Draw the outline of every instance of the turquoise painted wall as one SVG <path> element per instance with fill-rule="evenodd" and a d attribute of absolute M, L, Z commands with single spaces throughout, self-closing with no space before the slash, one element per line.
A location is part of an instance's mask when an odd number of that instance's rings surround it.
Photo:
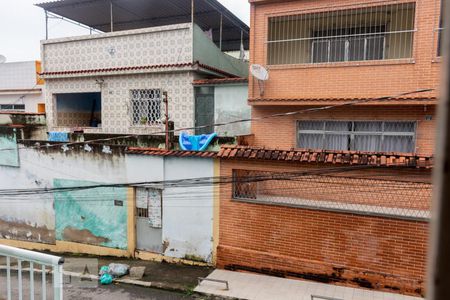
<path fill-rule="evenodd" d="M 0 127 L 0 165 L 7 166 L 18 167 L 20 166 L 19 161 L 18 149 L 17 145 L 16 136 L 16 129 L 7 127 Z"/>
<path fill-rule="evenodd" d="M 60 240 L 104 246 L 112 248 L 127 249 L 127 188 L 107 187 L 91 189 L 81 190 L 73 190 L 61 191 L 54 194 L 55 206 L 56 230 L 56 239 Z M 54 188 L 96 185 L 99 183 L 74 180 L 54 179 Z"/>

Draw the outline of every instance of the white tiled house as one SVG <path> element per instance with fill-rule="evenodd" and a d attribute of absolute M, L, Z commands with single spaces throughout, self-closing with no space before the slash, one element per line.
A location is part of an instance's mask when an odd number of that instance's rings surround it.
<path fill-rule="evenodd" d="M 81 128 L 87 133 L 130 134 L 149 134 L 162 131 L 164 127 L 163 121 L 165 108 L 161 98 L 164 91 L 168 94 L 169 117 L 175 124 L 175 128 L 192 127 L 195 123 L 194 90 L 192 83 L 195 79 L 210 77 L 247 77 L 247 63 L 223 53 L 198 26 L 192 23 L 177 24 L 121 31 L 77 37 L 45 40 L 41 42 L 41 47 L 43 70 L 42 76 L 45 80 L 45 98 L 49 131 L 70 131 Z"/>

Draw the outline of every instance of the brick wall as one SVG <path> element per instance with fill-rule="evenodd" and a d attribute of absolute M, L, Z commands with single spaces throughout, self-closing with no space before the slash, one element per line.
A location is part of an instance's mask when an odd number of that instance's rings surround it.
<path fill-rule="evenodd" d="M 440 59 L 436 57 L 437 51 L 437 35 L 435 31 L 438 27 L 440 9 L 439 0 L 407 1 L 384 1 L 382 4 L 412 2 L 416 2 L 416 17 L 412 59 L 336 63 L 329 65 L 283 65 L 269 66 L 270 72 L 270 78 L 265 84 L 265 91 L 264 98 L 320 98 L 377 97 L 415 90 L 421 88 L 438 88 L 440 75 Z M 337 10 L 343 7 L 351 8 L 361 4 L 373 5 L 381 1 L 367 0 L 356 1 L 352 0 L 300 0 L 295 1 L 252 1 L 251 12 L 251 29 L 250 44 L 251 48 L 250 63 L 267 65 L 267 51 L 266 47 L 268 22 L 268 17 L 319 11 Z M 257 81 L 250 77 L 249 86 L 249 98 L 260 98 Z M 422 96 L 436 96 L 438 92 L 431 92 Z"/>
<path fill-rule="evenodd" d="M 416 142 L 416 153 L 429 155 L 433 153 L 435 137 L 435 105 L 405 106 L 396 106 L 357 106 L 334 109 L 318 112 L 275 118 L 265 119 L 261 121 L 252 122 L 252 132 L 254 136 L 252 140 L 253 145 L 258 146 L 263 146 L 282 149 L 288 149 L 296 147 L 296 120 L 363 120 L 394 120 L 417 121 Z M 307 108 L 303 106 L 254 106 L 252 110 L 252 117 L 256 118 L 270 114 L 301 110 Z M 432 116 L 432 120 L 426 120 L 426 116 Z"/>
<path fill-rule="evenodd" d="M 347 285 L 351 285 L 418 295 L 423 294 L 427 244 L 428 222 L 315 210 L 283 206 L 249 203 L 232 200 L 231 185 L 223 185 L 221 189 L 220 234 L 217 265 L 221 268 L 252 271 L 287 277 L 309 279 Z M 251 162 L 239 160 L 221 160 L 221 176 L 232 176 L 232 169 L 242 169 L 284 172 L 318 167 L 305 164 L 258 162 Z M 382 170 L 382 174 L 397 176 L 416 178 L 421 171 L 413 170 L 409 176 L 408 171 Z M 424 172 L 422 176 L 430 176 L 430 172 Z"/>

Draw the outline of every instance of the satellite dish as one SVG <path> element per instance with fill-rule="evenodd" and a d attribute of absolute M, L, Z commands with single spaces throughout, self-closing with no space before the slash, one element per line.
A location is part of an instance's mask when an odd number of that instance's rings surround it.
<path fill-rule="evenodd" d="M 261 65 L 257 64 L 252 64 L 250 67 L 250 71 L 253 76 L 258 80 L 258 83 L 260 91 L 260 96 L 263 96 L 264 94 L 264 82 L 268 80 L 269 78 L 269 73 L 267 69 Z"/>
<path fill-rule="evenodd" d="M 269 79 L 269 74 L 267 70 L 262 65 L 256 64 L 252 64 L 250 67 L 250 71 L 254 77 L 258 79 L 258 80 L 265 81 Z"/>
<path fill-rule="evenodd" d="M 6 57 L 4 55 L 0 55 L 0 63 L 5 63 L 6 61 Z"/>

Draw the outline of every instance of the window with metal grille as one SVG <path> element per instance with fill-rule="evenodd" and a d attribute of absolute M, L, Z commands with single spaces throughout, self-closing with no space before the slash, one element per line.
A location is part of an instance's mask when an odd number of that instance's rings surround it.
<path fill-rule="evenodd" d="M 256 182 L 253 178 L 253 174 L 257 173 L 253 171 L 243 170 L 233 170 L 233 198 L 252 199 L 256 199 L 257 195 L 257 187 Z"/>
<path fill-rule="evenodd" d="M 132 125 L 137 126 L 150 126 L 159 125 L 162 123 L 161 118 L 161 95 L 162 93 L 160 89 L 141 89 L 137 90 L 131 90 L 131 117 Z"/>
<path fill-rule="evenodd" d="M 0 104 L 0 110 L 17 111 L 24 111 L 25 109 L 25 105 L 23 104 Z"/>
<path fill-rule="evenodd" d="M 329 63 L 334 62 L 376 60 L 408 58 L 412 57 L 413 40 L 414 32 L 415 3 L 400 3 L 394 4 L 319 12 L 272 17 L 269 18 L 267 49 L 267 59 L 269 65 L 290 64 Z"/>
<path fill-rule="evenodd" d="M 321 121 L 298 121 L 298 147 L 309 149 L 342 150 L 348 150 L 378 152 L 415 152 L 415 142 L 416 122 L 410 121 Z"/>

